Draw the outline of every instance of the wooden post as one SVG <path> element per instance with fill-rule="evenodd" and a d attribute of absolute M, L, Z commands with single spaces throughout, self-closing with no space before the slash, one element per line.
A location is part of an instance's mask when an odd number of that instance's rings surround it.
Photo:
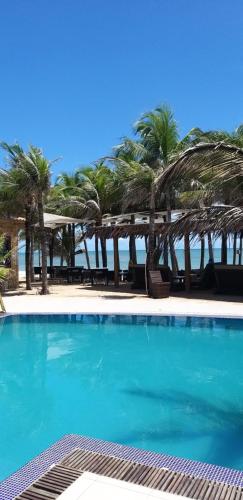
<path fill-rule="evenodd" d="M 242 263 L 242 245 L 243 233 L 240 233 L 240 241 L 239 256 L 239 260 L 238 262 L 240 266 Z"/>
<path fill-rule="evenodd" d="M 191 268 L 190 249 L 190 245 L 189 234 L 185 234 L 184 241 L 185 262 L 185 291 L 188 292 L 190 291 L 190 280 Z"/>
<path fill-rule="evenodd" d="M 221 263 L 225 265 L 227 264 L 227 233 L 222 232 L 222 236 L 221 251 Z"/>
<path fill-rule="evenodd" d="M 84 241 L 85 256 L 86 258 L 87 268 L 90 269 L 90 262 L 88 250 L 86 238 L 85 237 L 83 241 Z"/>
<path fill-rule="evenodd" d="M 233 240 L 233 265 L 237 264 L 236 263 L 237 247 L 237 233 L 234 233 Z"/>
<path fill-rule="evenodd" d="M 72 224 L 71 227 L 71 236 L 72 240 L 71 251 L 71 266 L 74 267 L 75 267 L 75 259 L 76 241 L 75 228 L 75 224 Z"/>
<path fill-rule="evenodd" d="M 210 263 L 214 263 L 214 254 L 213 250 L 212 239 L 211 232 L 209 232 L 208 235 L 208 247 L 209 259 Z"/>
<path fill-rule="evenodd" d="M 200 260 L 200 273 L 202 273 L 204 269 L 205 250 L 205 238 L 203 234 L 200 238 L 201 247 Z"/>
<path fill-rule="evenodd" d="M 133 264 L 137 264 L 136 244 L 136 239 L 134 235 L 131 235 L 129 238 L 129 259 Z M 130 224 L 135 224 L 135 217 L 136 216 L 132 215 L 131 216 Z"/>
<path fill-rule="evenodd" d="M 114 257 L 114 281 L 115 287 L 118 287 L 119 285 L 119 253 L 118 242 L 118 238 L 116 235 L 113 239 Z"/>

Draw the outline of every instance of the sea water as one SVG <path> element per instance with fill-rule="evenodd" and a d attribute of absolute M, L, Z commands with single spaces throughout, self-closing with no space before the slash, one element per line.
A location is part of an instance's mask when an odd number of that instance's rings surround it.
<path fill-rule="evenodd" d="M 120 265 L 120 269 L 128 269 L 129 259 L 129 252 L 126 250 L 119 250 Z M 196 269 L 200 267 L 200 250 L 195 248 L 191 250 L 191 262 L 192 268 Z M 184 269 L 184 249 L 177 249 L 176 253 L 178 261 L 179 269 Z M 78 266 L 82 266 L 87 267 L 87 263 L 86 261 L 85 254 L 80 254 L 75 257 L 75 264 Z M 108 266 L 112 271 L 114 268 L 113 250 L 108 250 L 107 253 Z M 137 263 L 145 263 L 146 258 L 146 254 L 144 250 L 137 250 Z M 25 271 L 25 257 L 23 253 L 19 251 L 19 267 L 20 271 Z M 220 248 L 214 248 L 214 256 L 215 262 L 221 262 L 221 252 Z M 90 263 L 91 267 L 95 267 L 95 251 L 89 251 Z M 233 252 L 231 247 L 228 251 L 228 263 L 232 263 L 233 257 Z M 34 258 L 34 265 L 38 266 L 40 265 L 38 253 L 36 251 Z M 60 257 L 54 257 L 54 265 L 60 265 Z M 209 259 L 208 251 L 206 248 L 205 253 L 205 266 Z M 102 267 L 102 257 L 100 252 L 99 255 L 100 267 Z"/>

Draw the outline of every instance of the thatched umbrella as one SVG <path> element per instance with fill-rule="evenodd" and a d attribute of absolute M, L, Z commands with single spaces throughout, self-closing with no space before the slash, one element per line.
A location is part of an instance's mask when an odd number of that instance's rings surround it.
<path fill-rule="evenodd" d="M 186 290 L 190 290 L 190 275 L 191 271 L 190 252 L 190 241 L 199 239 L 209 234 L 209 235 L 213 234 L 214 239 L 219 238 L 223 233 L 227 238 L 227 235 L 234 234 L 234 250 L 235 254 L 234 263 L 236 260 L 236 240 L 238 235 L 240 238 L 241 246 L 242 248 L 243 220 L 243 207 L 228 206 L 222 205 L 224 206 L 213 206 L 191 211 L 184 215 L 174 222 L 168 228 L 168 234 L 174 241 L 184 238 L 185 258 L 185 268 Z M 241 263 L 241 255 L 240 253 L 239 263 Z"/>

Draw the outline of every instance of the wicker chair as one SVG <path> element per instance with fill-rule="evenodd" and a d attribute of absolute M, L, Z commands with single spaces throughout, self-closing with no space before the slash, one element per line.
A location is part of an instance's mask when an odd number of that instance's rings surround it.
<path fill-rule="evenodd" d="M 160 271 L 149 271 L 149 296 L 153 298 L 165 298 L 169 297 L 170 293 L 170 282 L 165 282 L 162 280 L 161 273 Z"/>

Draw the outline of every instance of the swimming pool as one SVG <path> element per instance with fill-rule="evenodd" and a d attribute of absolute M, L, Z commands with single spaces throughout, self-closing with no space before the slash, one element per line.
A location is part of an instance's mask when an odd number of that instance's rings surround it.
<path fill-rule="evenodd" d="M 0 321 L 0 477 L 3 478 L 65 434 L 76 433 L 156 451 L 239 469 L 243 468 L 243 320 L 225 319 L 141 316 L 85 315 L 20 315 L 3 317 Z"/>

